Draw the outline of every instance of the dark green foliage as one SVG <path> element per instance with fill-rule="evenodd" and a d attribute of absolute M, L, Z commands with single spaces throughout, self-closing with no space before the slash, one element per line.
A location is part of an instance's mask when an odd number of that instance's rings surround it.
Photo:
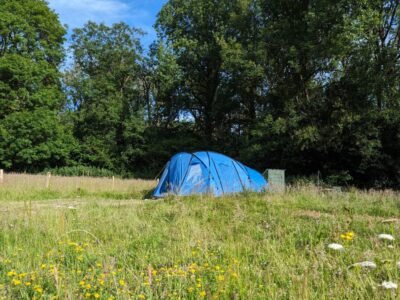
<path fill-rule="evenodd" d="M 154 177 L 172 154 L 181 151 L 214 150 L 230 155 L 261 171 L 267 168 L 282 168 L 290 176 L 314 176 L 320 171 L 322 181 L 335 185 L 356 185 L 365 187 L 400 188 L 400 0 L 341 0 L 337 1 L 293 0 L 169 0 L 160 11 L 156 25 L 159 36 L 145 55 L 139 41 L 140 31 L 121 23 L 110 26 L 90 22 L 82 28 L 75 29 L 71 39 L 73 63 L 63 75 L 64 92 L 61 87 L 59 68 L 63 58 L 63 38 L 65 30 L 43 0 L 0 1 L 0 162 L 3 167 L 17 170 L 40 171 L 46 168 L 69 166 L 91 166 L 127 176 Z M 71 175 L 81 167 L 71 167 Z"/>
<path fill-rule="evenodd" d="M 73 138 L 61 123 L 59 113 L 65 104 L 65 98 L 61 88 L 60 80 L 59 67 L 64 55 L 63 46 L 65 30 L 60 24 L 56 15 L 47 6 L 46 2 L 38 0 L 12 1 L 1 0 L 0 5 L 0 167 L 16 171 L 39 171 L 44 168 L 64 165 L 69 163 L 70 151 L 74 143 Z"/>
<path fill-rule="evenodd" d="M 122 23 L 109 27 L 103 24 L 97 24 L 90 22 L 81 29 L 75 29 L 72 38 L 72 48 L 75 61 L 72 69 L 66 73 L 65 80 L 71 102 L 69 105 L 74 119 L 74 133 L 80 144 L 80 153 L 79 162 L 106 169 L 122 171 L 133 168 L 143 154 L 143 136 L 144 126 L 143 109 L 144 105 L 141 93 L 139 77 L 141 73 L 141 48 L 137 37 L 138 31 Z"/>
<path fill-rule="evenodd" d="M 100 177 L 109 177 L 116 176 L 116 174 L 110 170 L 92 167 L 78 165 L 78 166 L 63 167 L 50 169 L 44 169 L 46 170 L 42 173 L 52 172 L 50 173 L 54 175 L 65 176 L 79 176 Z"/>

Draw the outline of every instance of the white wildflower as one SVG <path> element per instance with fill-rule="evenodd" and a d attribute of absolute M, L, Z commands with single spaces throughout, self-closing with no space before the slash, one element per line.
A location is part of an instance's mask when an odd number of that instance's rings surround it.
<path fill-rule="evenodd" d="M 379 233 L 378 238 L 383 240 L 394 241 L 394 237 L 392 235 L 388 234 L 380 234 Z"/>
<path fill-rule="evenodd" d="M 393 249 L 395 247 L 392 245 L 388 245 L 387 248 Z"/>
<path fill-rule="evenodd" d="M 341 245 L 336 243 L 332 243 L 328 245 L 328 249 L 329 248 L 333 250 L 339 251 L 343 251 L 344 249 L 345 248 Z"/>
<path fill-rule="evenodd" d="M 364 262 L 359 262 L 352 265 L 353 267 L 357 267 L 358 266 L 366 268 L 374 269 L 378 266 L 373 262 L 369 261 L 362 261 Z"/>
<path fill-rule="evenodd" d="M 397 289 L 398 285 L 396 283 L 389 281 L 383 281 L 381 285 L 384 289 Z"/>

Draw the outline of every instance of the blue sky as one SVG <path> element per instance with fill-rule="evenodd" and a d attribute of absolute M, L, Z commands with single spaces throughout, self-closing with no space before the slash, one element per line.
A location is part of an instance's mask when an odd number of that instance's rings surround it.
<path fill-rule="evenodd" d="M 62 23 L 68 25 L 70 33 L 73 28 L 82 27 L 87 21 L 91 20 L 97 22 L 103 22 L 108 25 L 117 22 L 123 21 L 134 27 L 140 28 L 148 33 L 142 39 L 142 43 L 145 48 L 157 37 L 153 26 L 156 20 L 157 14 L 167 0 L 48 0 L 50 6 L 59 16 Z"/>

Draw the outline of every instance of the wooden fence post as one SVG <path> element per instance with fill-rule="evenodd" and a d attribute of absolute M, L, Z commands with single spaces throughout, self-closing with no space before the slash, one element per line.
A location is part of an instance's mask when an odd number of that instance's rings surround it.
<path fill-rule="evenodd" d="M 51 173 L 52 172 L 48 172 L 47 174 L 46 183 L 46 188 L 48 189 L 50 185 Z"/>
<path fill-rule="evenodd" d="M 112 191 L 114 191 L 115 183 L 115 176 L 112 176 Z"/>
<path fill-rule="evenodd" d="M 3 184 L 4 178 L 4 173 L 3 169 L 0 169 L 0 184 Z"/>

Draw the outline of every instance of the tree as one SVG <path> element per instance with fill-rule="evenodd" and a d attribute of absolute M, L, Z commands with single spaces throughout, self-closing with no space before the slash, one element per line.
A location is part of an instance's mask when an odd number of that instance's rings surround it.
<path fill-rule="evenodd" d="M 183 99 L 181 113 L 188 112 L 203 137 L 203 145 L 214 147 L 222 142 L 229 142 L 225 139 L 232 137 L 234 131 L 242 132 L 242 123 L 247 121 L 248 117 L 243 118 L 243 112 L 254 119 L 255 111 L 254 99 L 255 91 L 262 80 L 258 67 L 258 62 L 254 62 L 254 55 L 257 51 L 252 40 L 257 32 L 252 23 L 254 1 L 217 1 L 209 0 L 193 1 L 171 0 L 164 6 L 159 15 L 157 26 L 161 36 L 173 52 L 182 75 L 182 81 L 177 88 L 175 93 Z M 240 84 L 245 80 L 248 84 Z"/>
<path fill-rule="evenodd" d="M 144 124 L 144 117 L 143 112 L 144 104 L 141 86 L 142 64 L 142 50 L 137 36 L 141 32 L 123 23 L 119 23 L 109 27 L 105 25 L 89 22 L 83 28 L 75 29 L 72 37 L 71 46 L 74 56 L 74 63 L 72 69 L 67 72 L 65 76 L 70 102 L 69 106 L 75 117 L 74 133 L 81 145 L 81 153 L 80 162 L 99 167 L 115 170 L 131 170 L 138 165 L 142 152 Z"/>
<path fill-rule="evenodd" d="M 65 28 L 61 25 L 56 14 L 49 9 L 45 1 L 37 0 L 16 1 L 0 0 L 0 7 L 0 150 L 0 164 L 9 169 L 17 170 L 38 171 L 46 167 L 52 167 L 65 164 L 69 161 L 69 154 L 73 143 L 71 136 L 61 123 L 58 113 L 65 103 L 65 98 L 61 88 L 60 75 L 58 68 L 64 57 L 63 45 L 65 32 Z"/>

